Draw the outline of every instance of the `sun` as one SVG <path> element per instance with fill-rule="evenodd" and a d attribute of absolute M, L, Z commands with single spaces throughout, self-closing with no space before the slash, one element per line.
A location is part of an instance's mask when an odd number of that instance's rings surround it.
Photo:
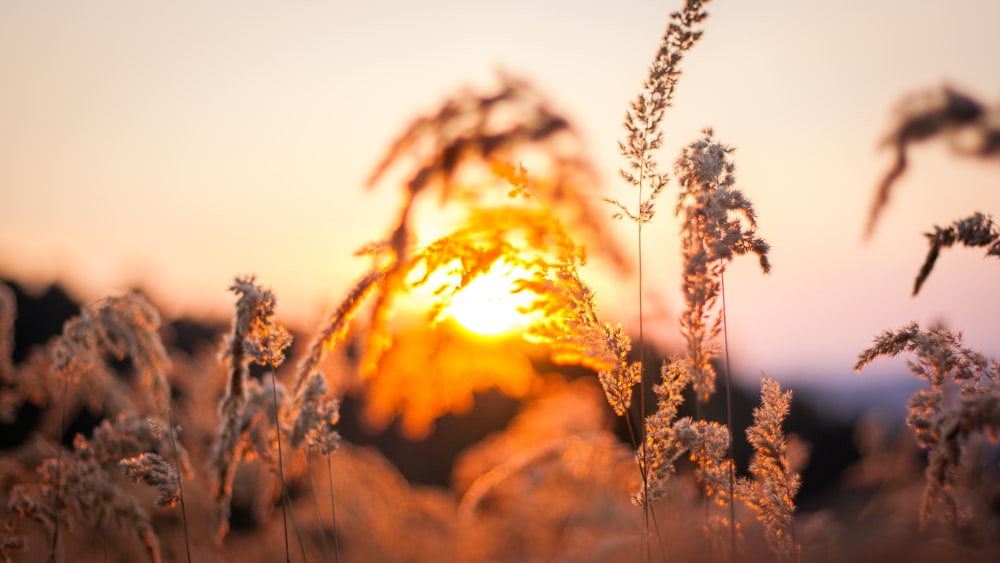
<path fill-rule="evenodd" d="M 516 281 L 527 277 L 527 271 L 499 261 L 487 272 L 477 277 L 453 297 L 452 301 L 444 311 L 445 315 L 453 319 L 468 331 L 484 336 L 498 336 L 522 330 L 531 325 L 536 314 L 522 312 L 522 309 L 530 306 L 537 297 L 534 293 L 526 290 L 516 291 Z"/>

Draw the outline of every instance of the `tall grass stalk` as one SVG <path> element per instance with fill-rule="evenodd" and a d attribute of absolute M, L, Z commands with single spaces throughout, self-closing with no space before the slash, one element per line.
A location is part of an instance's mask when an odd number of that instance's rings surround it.
<path fill-rule="evenodd" d="M 295 515 L 294 507 L 291 506 L 291 500 L 286 487 L 282 487 L 282 495 L 283 501 L 288 507 L 288 516 L 292 523 L 292 528 L 296 536 L 296 539 L 304 562 L 308 561 L 305 543 L 301 528 Z"/>
<path fill-rule="evenodd" d="M 735 561 L 736 537 L 735 510 L 735 472 L 736 468 L 734 452 L 734 440 L 732 406 L 730 352 L 728 346 L 728 324 L 726 314 L 726 297 L 724 277 L 724 271 L 720 276 L 721 307 L 723 336 L 723 349 L 725 360 L 726 415 L 729 440 L 728 456 L 733 469 L 729 472 L 729 492 L 730 556 L 730 561 Z"/>
<path fill-rule="evenodd" d="M 171 450 L 177 474 L 177 485 L 179 493 L 179 503 L 181 511 L 186 556 L 188 563 L 192 562 L 190 546 L 189 531 L 187 515 L 183 491 L 183 474 L 178 454 L 174 435 L 175 427 L 172 416 L 172 409 L 168 406 L 167 410 L 168 422 L 168 433 L 170 440 Z"/>
<path fill-rule="evenodd" d="M 291 562 L 289 547 L 287 517 L 288 503 L 283 468 L 283 461 L 278 399 L 276 385 L 276 374 L 272 373 L 272 395 L 274 403 L 274 419 L 276 439 L 277 440 L 279 477 L 281 490 L 282 508 L 282 517 L 285 553 L 287 563 Z"/>
<path fill-rule="evenodd" d="M 629 168 L 618 171 L 624 180 L 637 189 L 637 204 L 634 212 L 617 200 L 605 200 L 618 208 L 614 218 L 627 218 L 636 223 L 638 312 L 640 421 L 646 421 L 647 413 L 644 381 L 645 363 L 645 345 L 643 283 L 643 225 L 653 219 L 655 212 L 655 200 L 668 183 L 668 175 L 660 172 L 653 154 L 662 144 L 661 122 L 666 109 L 671 106 L 677 82 L 681 74 L 679 65 L 685 54 L 701 37 L 702 31 L 693 28 L 707 17 L 702 0 L 687 0 L 682 10 L 671 14 L 670 21 L 652 62 L 641 92 L 630 104 L 623 123 L 626 133 L 625 140 L 619 142 L 619 151 L 626 159 Z M 648 498 L 647 446 L 643 426 L 639 436 L 639 464 L 643 485 L 643 498 Z M 643 543 L 647 542 L 651 507 L 644 503 L 643 524 Z"/>
<path fill-rule="evenodd" d="M 64 374 L 61 396 L 60 414 L 59 423 L 59 432 L 57 438 L 57 452 L 56 473 L 54 483 L 54 506 L 59 507 L 61 501 L 60 497 L 61 493 L 62 467 L 63 448 L 61 444 L 62 440 L 62 436 L 65 429 L 65 421 L 66 399 L 68 391 L 68 379 Z M 55 563 L 58 557 L 57 554 L 59 538 L 60 524 L 60 519 L 56 518 L 53 523 L 54 527 L 51 542 L 50 556 L 47 563 Z"/>
<path fill-rule="evenodd" d="M 311 465 L 307 456 L 306 465 L 306 473 L 308 477 L 311 491 L 313 497 L 316 514 L 316 521 L 322 525 L 322 516 L 320 506 L 319 498 Z M 325 533 L 321 538 L 320 544 L 323 555 L 323 559 L 324 563 L 329 563 L 329 555 L 325 537 Z"/>
<path fill-rule="evenodd" d="M 332 468 L 331 455 L 329 452 L 324 456 L 326 457 L 328 473 L 328 483 L 330 495 L 330 502 L 332 514 L 332 519 L 334 546 L 335 561 L 339 563 L 339 545 L 337 528 L 337 524 L 333 481 L 332 476 Z"/>

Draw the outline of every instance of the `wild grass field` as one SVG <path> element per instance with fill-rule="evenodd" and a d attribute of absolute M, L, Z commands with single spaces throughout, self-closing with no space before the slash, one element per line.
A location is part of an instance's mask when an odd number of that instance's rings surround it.
<path fill-rule="evenodd" d="M 712 32 L 705 1 L 688 0 L 673 14 L 623 123 L 621 180 L 633 191 L 629 201 L 608 198 L 574 125 L 527 81 L 501 74 L 494 90 L 463 90 L 404 127 L 370 177 L 371 187 L 402 189 L 389 232 L 358 251 L 370 265 L 318 328 L 291 330 L 275 321 L 280 298 L 252 274 L 231 279 L 233 315 L 215 327 L 164 318 L 140 291 L 111 295 L 75 309 L 53 337 L 28 350 L 15 327 L 41 326 L 49 319 L 24 319 L 25 294 L 0 284 L 0 479 L 0 554 L 4 561 L 889 561 L 995 561 L 1000 559 L 1000 363 L 966 346 L 958 329 L 912 323 L 877 335 L 858 355 L 856 371 L 884 357 L 905 356 L 922 386 L 908 399 L 904 426 L 868 415 L 840 428 L 847 439 L 809 442 L 821 433 L 789 432 L 788 419 L 802 400 L 763 373 L 756 397 L 733 384 L 726 317 L 726 270 L 734 260 L 754 260 L 764 276 L 772 270 L 766 225 L 736 174 L 737 149 L 724 143 L 725 132 L 708 129 L 685 146 L 667 170 L 661 148 L 685 56 Z M 993 161 L 1000 157 L 1000 110 L 948 86 L 906 96 L 887 141 L 895 162 L 875 186 L 864 237 L 878 237 L 879 220 L 908 165 L 911 146 L 927 142 L 948 145 L 957 157 Z M 970 209 L 970 215 L 931 229 L 926 262 L 914 265 L 917 295 L 944 250 L 957 245 L 984 249 L 987 257 L 1000 256 L 1000 229 L 987 213 Z M 634 334 L 601 315 L 581 268 L 596 256 L 611 269 L 637 268 Z M 680 280 L 644 280 L 643 229 L 666 211 L 678 219 L 681 256 Z M 648 341 L 643 283 L 681 286 L 680 350 L 658 350 Z M 455 219 L 448 232 L 429 241 L 417 225 L 422 207 L 437 204 Z M 613 219 L 634 224 L 635 265 L 607 230 Z M 361 444 L 383 429 L 406 440 Z M 825 448 L 845 447 L 852 451 L 834 467 Z"/>

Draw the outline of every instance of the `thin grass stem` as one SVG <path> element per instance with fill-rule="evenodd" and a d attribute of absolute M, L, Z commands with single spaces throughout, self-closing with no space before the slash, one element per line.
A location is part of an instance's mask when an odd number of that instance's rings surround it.
<path fill-rule="evenodd" d="M 643 296 L 642 221 L 641 217 L 637 224 L 638 282 L 639 348 L 640 364 L 638 385 L 640 398 L 640 428 L 638 437 L 641 450 L 641 475 L 643 483 L 643 498 L 648 499 L 649 485 L 647 467 L 647 453 L 645 435 L 646 406 L 644 381 L 645 363 L 644 321 Z M 643 540 L 648 561 L 652 561 L 651 552 L 651 547 L 648 542 L 650 505 L 647 501 L 643 506 L 643 525 L 644 529 Z M 641 210 L 643 202 L 643 185 L 644 171 L 640 171 L 638 189 L 638 205 L 637 209 Z"/>
<path fill-rule="evenodd" d="M 316 512 L 317 522 L 320 524 L 322 532 L 322 518 L 317 491 L 314 479 L 311 465 L 307 460 L 306 468 L 310 486 L 314 501 Z M 329 556 L 325 534 L 321 534 L 321 548 L 322 550 L 324 563 L 329 563 Z"/>
<path fill-rule="evenodd" d="M 286 563 L 291 563 L 289 545 L 287 519 L 287 502 L 286 489 L 283 471 L 283 461 L 280 426 L 278 402 L 276 388 L 276 374 L 272 373 L 272 392 L 274 404 L 275 414 L 274 420 L 278 451 L 278 460 L 279 476 L 281 488 L 282 504 L 282 513 L 284 540 L 284 544 L 286 559 Z"/>
<path fill-rule="evenodd" d="M 723 347 L 725 359 L 726 414 L 729 439 L 728 453 L 731 466 L 729 473 L 729 508 L 730 516 L 729 520 L 730 536 L 730 562 L 735 561 L 736 536 L 735 517 L 735 474 L 736 468 L 734 452 L 734 439 L 731 390 L 732 384 L 731 378 L 730 355 L 728 347 L 728 325 L 726 317 L 726 298 L 724 278 L 724 272 L 720 276 L 721 303 L 723 327 Z"/>
<path fill-rule="evenodd" d="M 63 448 L 61 444 L 65 425 L 66 396 L 68 392 L 68 379 L 64 377 L 60 410 L 59 433 L 57 437 L 57 457 L 56 472 L 54 484 L 54 506 L 58 508 L 61 501 L 60 496 L 61 490 L 60 483 L 62 478 L 61 474 L 62 464 L 62 452 Z M 47 562 L 54 563 L 57 561 L 57 554 L 60 528 L 58 516 L 53 523 L 54 527 L 49 558 Z"/>
<path fill-rule="evenodd" d="M 174 423 L 172 417 L 172 409 L 168 406 L 167 411 L 169 428 L 168 433 L 175 465 L 175 469 L 177 476 L 177 482 L 179 497 L 179 503 L 181 511 L 187 561 L 191 563 L 192 559 L 190 545 L 188 523 L 184 498 L 183 487 L 183 476 L 182 474 L 174 436 Z"/>
<path fill-rule="evenodd" d="M 337 529 L 336 512 L 334 500 L 334 489 L 332 475 L 332 465 L 329 452 L 326 453 L 327 463 L 329 487 L 331 505 L 334 543 L 335 561 L 339 563 L 339 546 Z"/>
<path fill-rule="evenodd" d="M 303 562 L 307 563 L 308 559 L 304 539 L 293 508 L 291 507 L 291 503 L 287 488 L 282 487 L 282 495 L 283 505 L 288 506 L 288 515 L 292 522 L 292 527 L 295 534 L 302 557 Z"/>

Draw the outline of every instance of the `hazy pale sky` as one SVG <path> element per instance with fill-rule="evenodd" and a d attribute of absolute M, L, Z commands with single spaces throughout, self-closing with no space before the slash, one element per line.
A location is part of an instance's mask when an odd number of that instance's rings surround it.
<path fill-rule="evenodd" d="M 363 181 L 403 126 L 461 87 L 491 88 L 498 69 L 530 80 L 583 132 L 609 197 L 632 198 L 615 171 L 622 165 L 616 146 L 628 101 L 636 95 L 672 10 L 681 2 L 533 1 L 201 2 L 95 1 L 2 2 L 0 15 L 0 274 L 27 279 L 64 281 L 86 299 L 142 284 L 171 314 L 227 311 L 233 297 L 225 290 L 235 274 L 254 272 L 279 295 L 279 309 L 289 317 L 316 323 L 366 266 L 352 251 L 383 234 L 394 218 L 397 190 L 387 185 L 366 193 Z M 1000 98 L 1000 3 L 993 0 L 712 2 L 703 40 L 685 62 L 674 108 L 667 113 L 661 164 L 669 169 L 679 149 L 710 124 L 722 141 L 737 148 L 738 183 L 756 204 L 762 236 L 771 242 L 774 272 L 763 278 L 752 261 L 737 261 L 726 278 L 730 346 L 735 369 L 751 378 L 763 371 L 786 382 L 822 376 L 875 377 L 901 364 L 878 365 L 871 376 L 853 376 L 849 366 L 877 332 L 914 320 L 964 329 L 969 344 L 1000 355 L 1000 265 L 974 250 L 946 250 L 919 298 L 908 296 L 926 248 L 922 232 L 979 210 L 1000 212 L 1000 166 L 954 158 L 942 142 L 917 149 L 872 242 L 861 244 L 862 227 L 875 186 L 892 157 L 878 146 L 903 95 L 948 83 L 992 104 Z M 645 232 L 648 298 L 668 311 L 649 320 L 663 334 L 673 334 L 679 301 L 677 223 L 669 216 L 676 192 L 666 191 L 655 223 Z M 612 284 L 593 276 L 607 320 L 634 322 L 635 282 Z M 633 241 L 629 225 L 615 225 L 624 244 Z"/>

